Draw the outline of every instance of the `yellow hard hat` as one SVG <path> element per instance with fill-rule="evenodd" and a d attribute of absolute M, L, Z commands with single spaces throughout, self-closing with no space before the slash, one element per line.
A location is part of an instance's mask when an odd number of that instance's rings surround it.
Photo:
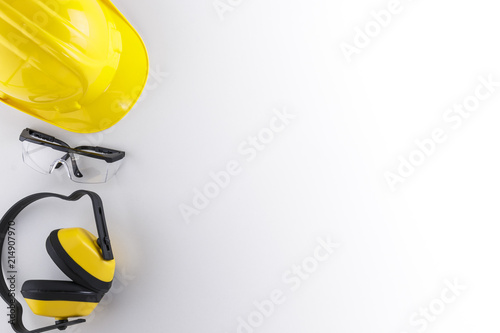
<path fill-rule="evenodd" d="M 38 118 L 70 131 L 82 133 L 91 133 L 104 130 L 116 124 L 134 105 L 145 86 L 148 74 L 148 58 L 145 46 L 139 35 L 127 20 L 109 0 L 0 0 L 0 101 Z"/>

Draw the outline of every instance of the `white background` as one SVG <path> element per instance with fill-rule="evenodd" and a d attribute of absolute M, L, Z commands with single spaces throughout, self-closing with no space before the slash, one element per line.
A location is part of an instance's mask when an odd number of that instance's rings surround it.
<path fill-rule="evenodd" d="M 238 333 L 238 317 L 246 319 L 257 310 L 253 302 L 266 300 L 274 289 L 282 290 L 287 300 L 251 332 L 412 333 L 423 327 L 409 324 L 414 313 L 439 301 L 449 279 L 468 287 L 427 326 L 425 332 L 494 332 L 499 330 L 500 290 L 498 226 L 499 218 L 499 88 L 455 131 L 442 118 L 447 109 L 474 93 L 480 75 L 500 80 L 499 6 L 491 1 L 401 0 L 402 11 L 348 63 L 340 48 L 342 42 L 353 44 L 356 29 L 373 20 L 369 13 L 387 8 L 389 1 L 275 0 L 243 0 L 221 19 L 210 0 L 169 1 L 165 0 L 115 0 L 117 6 L 138 30 L 148 47 L 152 71 L 164 73 L 150 77 L 147 92 L 125 119 L 104 134 L 84 135 L 66 132 L 1 104 L 0 109 L 0 211 L 6 211 L 15 201 L 35 192 L 49 191 L 67 194 L 81 188 L 97 191 L 103 198 L 121 278 L 116 287 L 87 323 L 71 332 L 119 332 Z M 23 164 L 18 136 L 25 126 L 46 132 L 77 146 L 83 142 L 127 150 L 126 161 L 118 176 L 105 185 L 79 186 L 62 175 L 42 176 Z M 44 242 L 51 230 L 64 227 L 81 226 L 95 232 L 89 201 L 66 203 L 50 200 L 33 205 L 18 218 L 19 289 L 24 280 L 36 278 L 66 279 L 45 252 Z M 397 171 L 399 155 L 407 158 L 416 148 L 414 141 L 429 138 L 434 127 L 445 129 L 449 138 L 393 192 L 383 174 Z M 188 224 L 180 213 L 180 204 L 191 204 L 195 191 L 210 182 L 210 173 L 222 171 L 231 159 L 239 162 L 243 171 Z M 342 245 L 293 293 L 281 276 L 314 253 L 318 237 L 330 238 Z M 250 163 L 238 151 L 238 145 L 268 126 L 275 109 L 285 109 L 297 117 Z M 36 317 L 26 308 L 26 326 L 34 328 L 51 324 L 52 319 Z M 2 319 L 1 332 L 10 328 Z"/>

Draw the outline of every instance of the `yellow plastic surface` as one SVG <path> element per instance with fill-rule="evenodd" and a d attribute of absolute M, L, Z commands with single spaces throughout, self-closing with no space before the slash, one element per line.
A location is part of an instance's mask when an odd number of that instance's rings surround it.
<path fill-rule="evenodd" d="M 98 279 L 104 282 L 110 282 L 113 280 L 115 271 L 115 260 L 107 261 L 102 258 L 102 252 L 100 248 L 97 244 L 97 238 L 85 229 L 79 228 L 70 228 L 66 229 L 62 229 L 58 231 L 58 237 L 61 244 L 64 249 L 75 262 L 86 271 Z"/>
<path fill-rule="evenodd" d="M 38 118 L 70 131 L 82 133 L 92 133 L 106 129 L 117 123 L 133 106 L 139 97 L 146 83 L 148 72 L 148 58 L 145 46 L 139 35 L 125 18 L 109 0 L 0 0 L 0 101 Z"/>
<path fill-rule="evenodd" d="M 59 320 L 70 318 L 87 316 L 91 314 L 98 304 L 99 303 L 84 302 L 62 301 L 43 301 L 39 300 L 25 299 L 28 305 L 34 314 L 41 316 L 56 318 Z"/>

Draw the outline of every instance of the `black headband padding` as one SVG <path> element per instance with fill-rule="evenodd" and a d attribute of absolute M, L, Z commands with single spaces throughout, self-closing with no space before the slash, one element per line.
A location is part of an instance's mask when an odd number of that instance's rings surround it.
<path fill-rule="evenodd" d="M 81 267 L 66 251 L 61 244 L 58 235 L 59 230 L 53 230 L 47 239 L 46 244 L 46 248 L 49 255 L 57 266 L 72 280 L 88 289 L 92 290 L 99 293 L 105 293 L 109 291 L 112 285 L 112 282 L 105 282 L 98 279 Z"/>
<path fill-rule="evenodd" d="M 21 291 L 22 295 L 27 299 L 46 301 L 64 301 L 98 303 L 100 302 L 104 295 L 90 290 L 76 283 L 68 281 L 31 280 L 24 282 Z"/>
<path fill-rule="evenodd" d="M 15 220 L 18 215 L 29 205 L 39 200 L 47 198 L 56 198 L 68 201 L 77 201 L 87 194 L 90 197 L 92 202 L 99 238 L 98 243 L 102 250 L 103 260 L 113 260 L 113 256 L 110 239 L 108 234 L 104 212 L 102 200 L 96 193 L 83 190 L 73 192 L 70 196 L 65 196 L 52 193 L 42 193 L 34 194 L 23 199 L 10 208 L 0 221 L 0 257 L 2 259 L 3 245 L 9 229 L 9 223 Z M 73 325 L 85 322 L 84 318 L 67 323 L 54 325 L 31 331 L 26 329 L 22 320 L 23 309 L 21 304 L 15 299 L 15 295 L 10 295 L 9 289 L 6 283 L 3 273 L 3 267 L 0 267 L 2 274 L 2 279 L 0 279 L 0 296 L 6 302 L 9 307 L 12 303 L 15 313 L 15 317 L 11 322 L 12 328 L 19 333 L 39 333 L 55 329 Z"/>

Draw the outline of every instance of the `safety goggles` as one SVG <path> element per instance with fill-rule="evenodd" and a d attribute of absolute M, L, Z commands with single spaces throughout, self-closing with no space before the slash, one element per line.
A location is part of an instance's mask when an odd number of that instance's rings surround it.
<path fill-rule="evenodd" d="M 125 152 L 101 147 L 83 146 L 72 148 L 66 143 L 52 136 L 27 128 L 20 134 L 20 140 L 23 145 L 23 161 L 35 170 L 44 174 L 50 174 L 64 166 L 70 179 L 79 183 L 93 184 L 104 183 L 116 174 L 125 156 Z"/>

